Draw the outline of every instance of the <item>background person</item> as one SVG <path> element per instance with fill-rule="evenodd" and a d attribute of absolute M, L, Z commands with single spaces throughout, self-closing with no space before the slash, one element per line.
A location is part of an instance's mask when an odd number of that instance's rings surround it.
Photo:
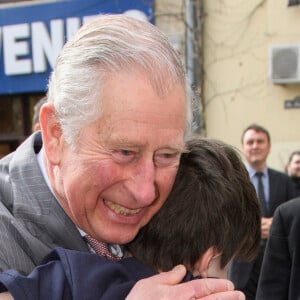
<path fill-rule="evenodd" d="M 261 221 L 261 241 L 259 254 L 255 260 L 249 263 L 244 262 L 238 259 L 234 260 L 230 270 L 230 274 L 229 278 L 233 281 L 237 289 L 241 289 L 246 295 L 246 300 L 255 299 L 256 292 L 266 241 L 268 237 L 270 228 L 272 221 L 273 214 L 278 205 L 287 201 L 294 197 L 293 187 L 289 177 L 285 174 L 267 166 L 267 158 L 270 152 L 271 146 L 271 141 L 269 132 L 263 127 L 256 124 L 252 124 L 243 131 L 242 138 L 242 150 L 247 162 L 247 167 L 250 178 L 255 188 L 261 203 L 262 216 Z"/>
<path fill-rule="evenodd" d="M 85 24 L 64 46 L 50 79 L 46 103 L 41 107 L 40 116 L 41 131 L 33 134 L 14 152 L 0 160 L 0 270 L 13 268 L 27 275 L 52 248 L 59 247 L 81 251 L 91 251 L 91 245 L 86 244 L 86 238 L 91 237 L 100 242 L 114 245 L 114 250 L 120 250 L 116 244 L 124 244 L 133 240 L 138 232 L 157 212 L 166 200 L 174 182 L 181 154 L 185 149 L 184 140 L 187 130 L 189 108 L 184 71 L 179 57 L 166 38 L 157 28 L 149 23 L 120 15 L 105 15 Z M 241 292 L 233 291 L 232 283 L 222 280 L 200 280 L 179 284 L 187 271 L 182 265 L 173 270 L 137 282 L 127 299 L 137 299 L 195 299 L 214 299 L 217 292 L 219 299 L 243 299 Z M 121 257 L 121 251 L 114 251 Z"/>
<path fill-rule="evenodd" d="M 295 198 L 296 197 L 300 196 L 300 150 L 292 152 L 290 156 L 286 167 L 286 171 L 287 173 L 290 177 L 294 185 L 295 194 Z"/>
<path fill-rule="evenodd" d="M 7 287 L 15 299 L 25 299 L 30 295 L 31 300 L 48 298 L 55 299 L 125 299 L 136 281 L 163 271 L 168 271 L 178 264 L 184 264 L 189 273 L 184 280 L 194 279 L 194 276 L 226 278 L 228 265 L 235 254 L 248 259 L 255 257 L 260 241 L 260 207 L 252 184 L 249 179 L 247 171 L 237 152 L 231 147 L 219 141 L 204 139 L 195 139 L 187 143 L 187 152 L 182 154 L 178 171 L 173 188 L 167 200 L 155 216 L 139 232 L 135 240 L 127 245 L 126 257 L 118 262 L 113 262 L 93 254 L 58 248 L 49 255 L 44 264 L 35 269 L 28 277 L 21 276 L 14 271 L 10 271 L 0 274 L 0 282 Z"/>

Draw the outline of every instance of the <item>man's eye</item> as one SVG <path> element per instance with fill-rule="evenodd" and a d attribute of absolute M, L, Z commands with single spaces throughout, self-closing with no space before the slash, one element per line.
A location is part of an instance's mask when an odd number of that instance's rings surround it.
<path fill-rule="evenodd" d="M 136 154 L 134 151 L 126 149 L 121 149 L 117 150 L 114 150 L 112 153 L 113 159 L 120 163 L 126 163 L 130 162 L 135 158 Z"/>
<path fill-rule="evenodd" d="M 177 154 L 174 153 L 163 153 L 162 156 L 163 157 L 167 159 L 169 159 L 174 157 L 178 154 L 176 153 Z"/>
<path fill-rule="evenodd" d="M 128 156 L 132 155 L 133 153 L 133 151 L 124 149 L 120 149 L 122 150 L 119 150 L 121 155 Z"/>
<path fill-rule="evenodd" d="M 163 152 L 161 153 L 156 153 L 154 158 L 155 164 L 158 167 L 163 167 L 175 165 L 179 162 L 180 157 L 180 153 L 176 152 Z"/>

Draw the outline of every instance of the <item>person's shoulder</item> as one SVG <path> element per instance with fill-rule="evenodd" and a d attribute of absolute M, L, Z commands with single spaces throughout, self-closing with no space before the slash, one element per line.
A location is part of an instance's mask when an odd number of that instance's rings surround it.
<path fill-rule="evenodd" d="M 285 232 L 292 235 L 296 233 L 298 236 L 298 229 L 300 225 L 300 197 L 298 197 L 290 200 L 278 206 L 273 217 L 273 220 L 272 227 L 274 222 L 274 228 L 285 228 L 284 229 Z M 274 233 L 275 232 L 277 231 L 274 229 Z"/>
<path fill-rule="evenodd" d="M 283 179 L 288 180 L 286 181 L 291 181 L 289 176 L 285 173 L 281 171 L 271 168 L 268 167 L 267 170 L 268 168 L 268 172 L 269 176 L 275 176 L 280 178 Z"/>
<path fill-rule="evenodd" d="M 278 209 L 282 215 L 283 214 L 288 215 L 288 216 L 295 215 L 299 216 L 300 219 L 300 197 L 298 197 L 293 199 L 292 199 L 280 205 Z"/>
<path fill-rule="evenodd" d="M 120 261 L 122 265 L 126 268 L 127 272 L 137 280 L 148 277 L 158 274 L 158 272 L 156 271 L 151 267 L 145 264 L 134 257 L 129 257 L 125 258 Z"/>
<path fill-rule="evenodd" d="M 272 174 L 276 174 L 280 175 L 289 176 L 287 174 L 283 172 L 273 168 L 267 167 L 269 174 L 271 173 Z"/>
<path fill-rule="evenodd" d="M 283 239 L 287 239 L 290 241 L 294 241 L 298 243 L 299 237 L 298 239 L 299 233 L 298 229 L 300 225 L 300 197 L 293 199 L 288 201 L 278 206 L 274 214 L 272 224 L 270 235 L 270 238 L 277 240 Z"/>

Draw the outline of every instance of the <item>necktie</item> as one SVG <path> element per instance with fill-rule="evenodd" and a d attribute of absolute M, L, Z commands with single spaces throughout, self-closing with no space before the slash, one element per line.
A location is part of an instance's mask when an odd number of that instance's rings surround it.
<path fill-rule="evenodd" d="M 88 235 L 87 235 L 83 237 L 85 238 L 84 239 L 90 246 L 95 252 L 97 254 L 100 256 L 102 256 L 110 260 L 117 261 L 121 259 L 121 258 L 111 253 L 110 248 L 109 250 L 108 244 L 97 240 L 92 237 Z"/>
<path fill-rule="evenodd" d="M 268 209 L 265 197 L 264 188 L 262 180 L 263 173 L 262 172 L 258 172 L 254 175 L 258 178 L 258 197 L 261 203 L 262 211 L 262 215 L 265 217 L 269 216 L 268 215 Z"/>

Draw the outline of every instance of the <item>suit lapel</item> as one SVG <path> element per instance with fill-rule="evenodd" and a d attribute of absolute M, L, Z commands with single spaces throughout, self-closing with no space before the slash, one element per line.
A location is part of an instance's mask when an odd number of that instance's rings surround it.
<path fill-rule="evenodd" d="M 268 169 L 269 174 L 270 200 L 269 198 L 270 204 L 270 214 L 273 215 L 276 207 L 280 204 L 278 201 L 278 200 L 281 196 L 282 193 L 281 190 L 283 188 L 279 178 L 278 174 L 271 169 Z"/>
<path fill-rule="evenodd" d="M 85 251 L 88 249 L 77 228 L 66 214 L 48 187 L 44 179 L 36 158 L 36 154 L 41 148 L 41 137 L 40 133 L 36 133 L 25 141 L 17 150 L 11 162 L 11 177 L 16 187 L 14 191 L 14 215 L 24 221 L 25 225 L 31 233 L 45 243 L 51 248 L 57 246 Z"/>

